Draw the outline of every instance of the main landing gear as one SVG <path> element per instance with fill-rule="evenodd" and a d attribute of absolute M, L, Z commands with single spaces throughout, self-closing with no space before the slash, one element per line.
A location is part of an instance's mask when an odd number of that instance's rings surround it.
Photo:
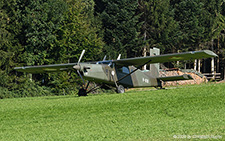
<path fill-rule="evenodd" d="M 124 93 L 125 92 L 125 88 L 121 85 L 118 85 L 117 88 L 117 93 Z"/>
<path fill-rule="evenodd" d="M 85 89 L 83 85 L 81 89 L 79 89 L 78 96 L 87 96 L 87 94 L 93 91 L 94 91 L 100 87 L 102 86 L 100 85 L 98 85 L 94 87 L 87 91 L 88 87 L 90 83 L 88 80 L 88 84 L 87 82 Z"/>
<path fill-rule="evenodd" d="M 83 86 L 80 90 L 79 88 L 78 96 L 87 96 L 87 94 L 101 87 L 103 85 L 96 86 L 93 88 L 87 91 L 87 88 L 88 84 L 85 89 Z M 116 92 L 119 93 L 125 93 L 125 89 L 123 85 L 118 85 L 116 88 Z"/>
<path fill-rule="evenodd" d="M 79 88 L 78 96 L 87 96 L 87 92 L 86 89 L 82 88 L 80 90 Z"/>

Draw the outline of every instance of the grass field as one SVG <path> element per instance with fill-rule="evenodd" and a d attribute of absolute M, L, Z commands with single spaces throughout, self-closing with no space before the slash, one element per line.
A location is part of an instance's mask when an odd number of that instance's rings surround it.
<path fill-rule="evenodd" d="M 88 140 L 172 140 L 175 138 L 188 138 L 197 139 L 202 138 L 211 139 L 215 138 L 220 139 L 225 139 L 225 83 L 217 84 L 211 84 L 183 86 L 175 89 L 161 90 L 156 90 L 130 91 L 124 94 L 107 94 L 91 95 L 87 97 L 62 96 L 60 97 L 55 96 L 49 97 L 24 98 L 14 99 L 4 99 L 0 100 L 0 140 Z"/>

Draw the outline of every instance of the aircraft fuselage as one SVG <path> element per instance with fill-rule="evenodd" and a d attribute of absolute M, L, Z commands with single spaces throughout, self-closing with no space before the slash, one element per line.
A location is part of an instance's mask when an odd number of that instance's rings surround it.
<path fill-rule="evenodd" d="M 114 83 L 117 83 L 129 88 L 136 87 L 141 87 L 158 86 L 160 85 L 156 78 L 158 76 L 152 76 L 150 72 L 149 71 L 145 72 L 142 71 L 138 69 L 133 73 L 130 75 L 129 75 L 128 74 L 136 69 L 135 67 L 131 66 L 122 66 L 116 65 L 109 61 L 101 61 L 94 64 L 80 64 L 82 69 L 83 68 L 85 68 L 81 71 L 83 72 L 83 76 L 86 80 L 91 81 L 97 82 L 98 83 L 102 83 L 114 86 L 117 85 Z M 128 76 L 126 77 L 125 77 L 127 74 Z"/>

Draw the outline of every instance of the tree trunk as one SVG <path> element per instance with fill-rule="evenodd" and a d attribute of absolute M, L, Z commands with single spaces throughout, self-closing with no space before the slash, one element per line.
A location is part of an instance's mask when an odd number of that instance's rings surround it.
<path fill-rule="evenodd" d="M 225 60 L 223 58 L 222 62 L 223 60 L 223 80 L 225 80 Z"/>
<path fill-rule="evenodd" d="M 179 62 L 181 61 L 177 61 L 177 67 L 179 67 Z M 179 51 L 179 49 L 177 53 L 181 52 Z"/>

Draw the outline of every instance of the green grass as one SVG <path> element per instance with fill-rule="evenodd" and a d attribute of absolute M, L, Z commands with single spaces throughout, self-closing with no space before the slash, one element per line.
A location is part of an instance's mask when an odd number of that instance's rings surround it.
<path fill-rule="evenodd" d="M 0 140 L 162 140 L 173 139 L 174 135 L 187 135 L 191 136 L 198 135 L 205 135 L 222 136 L 222 139 L 225 139 L 225 83 L 219 84 L 210 84 L 186 86 L 179 87 L 175 89 L 159 90 L 130 91 L 124 94 L 109 94 L 91 95 L 87 97 L 82 97 L 64 96 L 58 97 L 54 96 L 50 97 L 22 98 L 16 99 L 4 99 L 0 100 Z"/>

